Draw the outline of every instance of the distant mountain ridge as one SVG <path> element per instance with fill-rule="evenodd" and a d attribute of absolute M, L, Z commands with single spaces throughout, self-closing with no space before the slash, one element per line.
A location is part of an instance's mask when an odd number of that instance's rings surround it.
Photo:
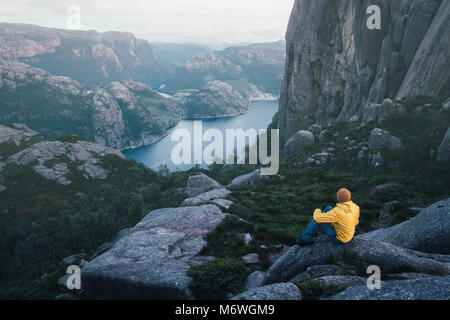
<path fill-rule="evenodd" d="M 79 135 L 113 148 L 126 149 L 154 143 L 167 134 L 167 129 L 173 127 L 184 117 L 208 118 L 238 115 L 248 111 L 252 100 L 276 100 L 280 89 L 285 57 L 284 42 L 279 42 L 231 47 L 222 51 L 212 52 L 197 45 L 185 44 L 154 44 L 135 38 L 131 33 L 63 30 L 24 24 L 0 23 L 0 119 L 0 123 L 24 122 L 33 129 L 51 137 L 66 133 Z M 151 88 L 164 91 L 159 93 Z"/>
<path fill-rule="evenodd" d="M 220 51 L 214 51 L 202 52 L 190 58 L 186 63 L 184 67 L 179 67 L 174 71 L 174 75 L 168 85 L 168 89 L 177 90 L 188 87 L 195 88 L 199 88 L 211 80 L 232 81 L 245 79 L 250 83 L 257 86 L 260 90 L 272 94 L 279 95 L 281 84 L 283 77 L 286 53 L 284 40 L 270 43 L 253 44 L 246 46 L 240 46 L 230 47 Z"/>
<path fill-rule="evenodd" d="M 168 92 L 183 89 L 197 89 L 212 80 L 233 80 L 245 78 L 262 90 L 279 95 L 285 56 L 285 41 L 229 47 L 221 51 L 211 51 L 198 45 L 190 44 L 151 43 L 146 40 L 138 39 L 131 33 L 123 32 L 104 32 L 57 29 L 25 24 L 0 23 L 0 59 L 22 62 L 57 75 L 66 76 L 89 86 L 105 86 L 112 82 L 132 79 L 146 84 L 154 88 L 164 87 Z M 227 67 L 232 70 L 225 75 L 213 68 Z M 197 68 L 199 64 L 209 69 Z M 260 75 L 270 79 L 261 79 Z"/>
<path fill-rule="evenodd" d="M 105 85 L 111 82 L 127 79 L 132 79 L 156 87 L 162 84 L 173 68 L 172 64 L 158 54 L 156 48 L 146 40 L 137 39 L 132 33 L 118 32 L 81 31 L 47 28 L 33 25 L 21 24 L 0 23 L 0 59 L 20 61 L 57 75 L 63 75 L 88 85 Z"/>

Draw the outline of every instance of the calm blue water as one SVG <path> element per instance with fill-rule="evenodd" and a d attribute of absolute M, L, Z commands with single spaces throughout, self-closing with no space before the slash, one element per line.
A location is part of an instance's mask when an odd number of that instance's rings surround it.
<path fill-rule="evenodd" d="M 156 170 L 162 165 L 166 165 L 172 171 L 189 170 L 194 165 L 175 165 L 171 160 L 171 151 L 179 142 L 171 142 L 171 136 L 172 132 L 177 129 L 186 129 L 190 132 L 192 137 L 194 136 L 194 120 L 182 120 L 177 126 L 169 130 L 168 136 L 158 142 L 151 145 L 124 151 L 123 152 L 128 159 L 134 159 L 152 169 Z M 253 129 L 258 130 L 267 128 L 278 109 L 278 101 L 259 101 L 252 103 L 249 113 L 233 117 L 212 119 L 202 119 L 203 132 L 211 128 L 220 130 L 225 138 L 225 129 L 244 129 L 242 130 Z M 210 143 L 203 142 L 203 148 Z M 252 145 L 256 141 L 246 141 Z M 207 167 L 205 164 L 201 167 Z"/>

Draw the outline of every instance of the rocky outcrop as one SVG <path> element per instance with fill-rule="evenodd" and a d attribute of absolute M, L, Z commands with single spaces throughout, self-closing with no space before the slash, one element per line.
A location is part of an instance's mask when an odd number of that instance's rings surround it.
<path fill-rule="evenodd" d="M 168 82 L 168 87 L 180 89 L 191 88 L 199 88 L 203 85 L 212 80 L 217 80 L 229 83 L 238 91 L 247 91 L 249 92 L 257 90 L 263 93 L 261 97 L 265 96 L 272 99 L 268 94 L 279 96 L 280 85 L 283 77 L 283 72 L 286 54 L 284 41 L 277 41 L 279 42 L 255 44 L 244 46 L 229 47 L 221 51 L 207 52 L 200 53 L 192 57 L 186 62 L 185 66 L 177 69 L 173 77 Z"/>
<path fill-rule="evenodd" d="M 369 139 L 369 148 L 371 151 L 384 150 L 388 149 L 391 150 L 395 150 L 401 148 L 402 142 L 398 137 L 393 136 L 387 131 L 379 128 L 375 128 L 371 133 Z"/>
<path fill-rule="evenodd" d="M 247 46 L 236 46 L 227 48 L 218 54 L 223 57 L 232 62 L 241 65 L 245 70 L 245 66 L 254 65 L 270 65 L 274 66 L 279 65 L 284 65 L 286 54 L 284 41 L 276 41 L 278 42 L 254 44 Z"/>
<path fill-rule="evenodd" d="M 212 179 L 203 173 L 198 173 L 200 174 L 193 175 L 188 178 L 187 187 L 184 193 L 191 197 L 186 199 L 179 205 L 182 207 L 193 206 L 198 205 L 204 203 L 213 203 L 227 210 L 234 202 L 224 199 L 232 192 L 225 188 L 216 181 Z"/>
<path fill-rule="evenodd" d="M 235 190 L 243 186 L 246 186 L 253 185 L 261 183 L 270 178 L 267 176 L 263 176 L 260 169 L 259 169 L 250 173 L 236 177 L 232 181 L 227 187 L 227 188 L 231 190 Z"/>
<path fill-rule="evenodd" d="M 374 229 L 379 229 L 388 227 L 392 225 L 393 215 L 393 214 L 395 210 L 395 206 L 398 205 L 398 201 L 394 200 L 386 203 L 384 205 L 381 209 L 378 218 L 378 220 L 373 222 L 371 225 Z"/>
<path fill-rule="evenodd" d="M 87 255 L 84 253 L 80 253 L 78 254 L 72 255 L 64 258 L 60 261 L 64 264 L 68 266 L 71 265 L 80 264 L 80 262 L 87 258 Z"/>
<path fill-rule="evenodd" d="M 57 163 L 59 164 L 55 164 L 52 168 L 48 168 L 42 165 L 36 166 L 33 167 L 34 170 L 41 175 L 50 180 L 56 181 L 58 183 L 62 185 L 68 185 L 72 182 L 65 177 L 70 171 L 66 163 Z"/>
<path fill-rule="evenodd" d="M 248 276 L 246 280 L 245 289 L 248 291 L 256 288 L 261 287 L 264 285 L 266 277 L 266 273 L 264 272 L 259 271 L 255 271 Z"/>
<path fill-rule="evenodd" d="M 301 300 L 302 296 L 300 291 L 296 285 L 288 283 L 281 283 L 279 284 L 274 284 L 256 288 L 240 294 L 232 298 L 231 300 Z"/>
<path fill-rule="evenodd" d="M 190 267 L 202 263 L 210 258 L 199 255 L 205 244 L 203 237 L 214 229 L 226 216 L 219 208 L 213 205 L 203 205 L 205 206 L 162 209 L 151 212 L 114 245 L 112 249 L 92 260 L 82 270 L 82 279 L 84 287 L 89 295 L 101 292 L 121 297 L 148 299 L 194 299 L 193 295 L 189 288 L 192 279 L 186 274 Z"/>
<path fill-rule="evenodd" d="M 186 195 L 191 198 L 196 197 L 203 193 L 216 189 L 222 189 L 224 188 L 221 184 L 204 174 L 200 173 L 189 177 L 187 183 L 187 187 L 185 191 Z"/>
<path fill-rule="evenodd" d="M 433 253 L 450 254 L 450 198 L 436 203 L 423 210 L 422 212 L 413 218 L 400 224 L 384 229 L 377 230 L 360 236 L 357 238 L 373 241 L 380 241 L 392 244 L 404 248 L 425 252 Z"/>
<path fill-rule="evenodd" d="M 300 130 L 293 136 L 287 141 L 284 147 L 284 151 L 288 154 L 294 154 L 301 151 L 306 147 L 315 143 L 315 138 L 313 134 L 309 131 L 304 130 Z"/>
<path fill-rule="evenodd" d="M 437 157 L 437 161 L 439 162 L 443 162 L 450 161 L 450 128 L 448 128 L 448 129 L 443 140 L 440 145 L 438 149 Z"/>
<path fill-rule="evenodd" d="M 255 44 L 245 46 L 229 47 L 219 53 L 220 56 L 235 64 L 239 65 L 242 69 L 241 74 L 251 83 L 257 86 L 261 91 L 270 93 L 279 96 L 280 86 L 283 79 L 283 74 L 286 57 L 285 42 L 283 41 L 277 41 L 279 42 Z"/>
<path fill-rule="evenodd" d="M 450 70 L 450 55 L 448 45 L 448 38 L 450 34 L 450 2 L 441 0 L 441 4 L 420 45 L 416 52 L 413 60 L 405 77 L 397 95 L 398 98 L 426 93 L 437 97 L 446 98 L 450 95 L 450 78 L 447 73 L 442 70 Z"/>
<path fill-rule="evenodd" d="M 243 262 L 247 265 L 254 265 L 259 264 L 259 255 L 255 253 L 251 253 L 242 257 Z"/>
<path fill-rule="evenodd" d="M 335 245 L 324 236 L 317 239 L 314 244 L 306 246 L 294 246 L 279 258 L 266 274 L 255 274 L 255 280 L 264 279 L 264 284 L 287 282 L 296 283 L 303 292 L 306 299 L 324 298 L 331 294 L 335 294 L 331 299 L 367 300 L 372 299 L 448 299 L 450 293 L 448 289 L 450 276 L 450 255 L 428 253 L 423 251 L 448 253 L 446 248 L 450 242 L 448 238 L 448 230 L 449 212 L 448 208 L 449 198 L 429 207 L 416 217 L 406 222 L 390 228 L 379 230 L 357 237 L 347 244 L 341 245 Z M 381 290 L 369 290 L 366 283 L 367 278 L 360 274 L 365 272 L 365 268 L 371 265 L 376 265 L 380 267 L 383 277 L 381 284 Z M 329 260 L 336 261 L 340 265 L 326 265 Z M 440 243 L 442 250 L 435 250 Z"/>
<path fill-rule="evenodd" d="M 325 264 L 329 261 L 331 256 L 335 259 L 341 259 L 344 254 L 354 255 L 359 259 L 370 265 L 378 265 L 384 273 L 409 272 L 427 272 L 437 274 L 450 274 L 450 265 L 446 262 L 442 262 L 440 258 L 429 256 L 425 258 L 419 253 L 413 251 L 400 248 L 390 244 L 376 241 L 369 241 L 361 239 L 354 239 L 349 243 L 345 245 L 335 245 L 323 236 L 316 241 L 314 245 L 304 247 L 294 246 L 286 253 L 268 270 L 267 275 L 266 284 L 288 281 L 306 270 L 311 266 Z"/>
<path fill-rule="evenodd" d="M 185 199 L 180 206 L 184 207 L 185 206 L 192 206 L 207 202 L 214 201 L 220 200 L 225 201 L 223 198 L 225 198 L 232 192 L 224 188 L 219 188 L 221 189 L 215 189 L 199 195 L 195 197 L 191 198 Z M 221 202 L 219 201 L 218 204 L 222 203 L 224 205 L 221 207 L 228 206 L 229 208 L 230 203 L 225 202 Z"/>
<path fill-rule="evenodd" d="M 393 98 L 413 94 L 427 94 L 447 98 L 449 85 L 448 63 L 448 47 L 445 39 L 449 38 L 450 4 L 446 1 L 408 0 L 397 2 L 381 0 L 376 3 L 381 7 L 381 30 L 370 30 L 365 26 L 369 17 L 366 13 L 368 6 L 374 4 L 367 0 L 317 0 L 296 0 L 291 16 L 286 35 L 287 47 L 287 59 L 280 104 L 279 123 L 281 143 L 286 143 L 300 128 L 305 119 L 321 124 L 327 124 L 335 120 L 347 120 L 356 115 L 361 116 L 366 108 L 382 103 L 385 98 Z"/>
<path fill-rule="evenodd" d="M 11 163 L 22 166 L 29 165 L 38 162 L 33 167 L 34 171 L 47 179 L 55 181 L 62 185 L 68 185 L 72 183 L 67 177 L 71 171 L 70 164 L 77 164 L 77 170 L 87 179 L 106 179 L 109 172 L 102 167 L 100 159 L 108 155 L 114 155 L 124 159 L 124 156 L 117 150 L 94 143 L 86 141 L 69 142 L 57 141 L 39 141 L 26 147 L 21 145 L 21 141 L 26 141 L 31 137 L 36 136 L 36 133 L 21 125 L 16 125 L 17 129 L 6 127 L 0 124 L 0 131 L 3 143 L 14 142 L 20 150 L 9 156 L 6 162 L 2 163 L 2 168 Z"/>
<path fill-rule="evenodd" d="M 125 125 L 122 139 L 126 141 L 124 147 L 129 148 L 135 148 L 144 145 L 148 145 L 156 142 L 166 135 L 168 128 L 172 128 L 182 119 L 184 112 L 173 99 L 165 98 L 148 86 L 142 83 L 129 80 L 111 83 L 106 89 L 114 98 L 117 102 L 121 109 L 120 111 L 123 115 Z"/>
<path fill-rule="evenodd" d="M 191 73 L 214 74 L 218 79 L 223 78 L 234 78 L 238 77 L 243 69 L 238 65 L 234 64 L 228 60 L 223 58 L 218 55 L 211 52 L 197 54 L 188 60 L 185 66 L 187 70 Z"/>
<path fill-rule="evenodd" d="M 380 290 L 370 290 L 365 286 L 361 286 L 351 287 L 340 293 L 329 298 L 332 300 L 448 300 L 450 296 L 450 277 L 426 277 L 428 278 L 396 281 L 382 281 Z"/>
<path fill-rule="evenodd" d="M 233 203 L 232 201 L 226 199 L 218 198 L 217 199 L 213 199 L 212 202 L 218 206 L 226 210 L 230 209 L 230 208 Z"/>
<path fill-rule="evenodd" d="M 9 127 L 0 125 L 0 143 L 13 143 L 17 146 L 21 145 L 22 140 L 28 140 L 34 136 L 38 134 L 25 125 L 21 124 L 13 124 L 13 127 Z"/>

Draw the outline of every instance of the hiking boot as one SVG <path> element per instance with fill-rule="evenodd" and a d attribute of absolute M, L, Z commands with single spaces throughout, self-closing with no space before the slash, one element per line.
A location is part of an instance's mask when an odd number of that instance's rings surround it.
<path fill-rule="evenodd" d="M 314 241 L 309 242 L 305 242 L 303 239 L 299 239 L 296 241 L 296 245 L 301 246 L 305 246 L 310 245 L 314 243 Z"/>

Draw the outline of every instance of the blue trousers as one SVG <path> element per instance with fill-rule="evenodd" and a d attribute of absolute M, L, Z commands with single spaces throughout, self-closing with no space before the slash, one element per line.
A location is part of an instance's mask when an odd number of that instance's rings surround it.
<path fill-rule="evenodd" d="M 302 239 L 307 243 L 308 243 L 312 242 L 313 238 L 318 235 L 319 231 L 322 231 L 330 240 L 336 244 L 343 244 L 343 242 L 342 242 L 336 238 L 336 232 L 332 224 L 330 223 L 318 223 L 313 220 L 312 220 L 302 235 Z M 330 205 L 322 212 L 325 213 L 330 211 L 333 209 Z"/>

